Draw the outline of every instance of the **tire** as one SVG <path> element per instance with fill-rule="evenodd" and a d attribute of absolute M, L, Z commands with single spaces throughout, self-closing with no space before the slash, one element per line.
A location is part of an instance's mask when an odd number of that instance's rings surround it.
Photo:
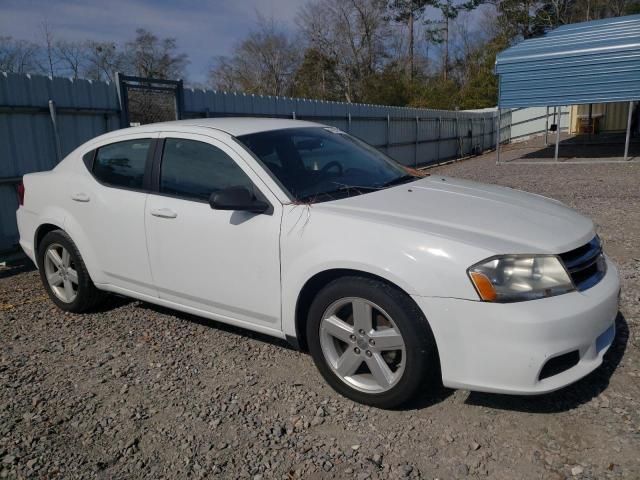
<path fill-rule="evenodd" d="M 66 232 L 62 230 L 54 230 L 45 235 L 38 248 L 37 258 L 40 275 L 44 287 L 52 301 L 62 310 L 75 313 L 82 313 L 94 308 L 105 298 L 106 294 L 96 288 L 92 281 L 81 256 L 75 244 Z M 71 290 L 67 287 L 70 282 Z"/>
<path fill-rule="evenodd" d="M 350 275 L 332 281 L 319 292 L 311 305 L 306 326 L 307 339 L 310 352 L 319 371 L 332 388 L 344 396 L 359 403 L 387 409 L 398 407 L 413 399 L 424 387 L 437 388 L 439 384 L 440 370 L 436 344 L 431 329 L 423 313 L 408 295 L 391 285 L 375 279 Z M 366 325 L 367 318 L 371 318 L 371 329 L 356 327 Z"/>

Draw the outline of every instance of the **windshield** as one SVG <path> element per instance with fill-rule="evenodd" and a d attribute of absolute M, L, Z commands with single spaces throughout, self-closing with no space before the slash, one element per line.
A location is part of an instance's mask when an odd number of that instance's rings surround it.
<path fill-rule="evenodd" d="M 238 138 L 265 166 L 295 200 L 303 202 L 320 202 L 370 192 L 413 180 L 416 177 L 400 165 L 374 148 L 332 127 L 310 127 L 285 129 L 258 133 L 242 136 Z"/>

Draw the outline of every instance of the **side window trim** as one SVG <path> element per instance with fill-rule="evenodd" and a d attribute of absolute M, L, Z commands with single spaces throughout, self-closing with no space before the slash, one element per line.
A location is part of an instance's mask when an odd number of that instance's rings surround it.
<path fill-rule="evenodd" d="M 93 179 L 102 186 L 109 188 L 125 190 L 143 193 L 151 193 L 151 170 L 153 165 L 153 161 L 159 139 L 155 136 L 150 137 L 146 136 L 145 137 L 125 138 L 127 139 L 118 140 L 98 146 L 91 151 L 86 153 L 82 158 L 86 168 Z M 145 160 L 145 168 L 142 185 L 141 189 L 106 183 L 100 180 L 94 173 L 95 162 L 100 149 L 114 144 L 137 140 L 145 140 L 149 141 L 149 148 Z"/>
<path fill-rule="evenodd" d="M 164 140 L 163 138 L 153 138 L 146 160 L 143 184 L 146 191 L 150 193 L 154 191 L 156 187 L 156 180 L 154 168 L 156 164 L 155 160 L 158 155 L 162 155 Z"/>
<path fill-rule="evenodd" d="M 160 189 L 160 177 L 162 160 L 164 153 L 164 149 L 166 137 L 161 137 L 156 140 L 156 143 L 153 157 L 152 158 L 152 163 L 150 179 L 151 192 L 155 194 L 161 194 Z"/>
<path fill-rule="evenodd" d="M 98 149 L 96 148 L 84 154 L 82 158 L 85 165 L 88 170 L 92 175 L 93 177 L 93 167 L 95 160 L 96 154 Z"/>
<path fill-rule="evenodd" d="M 217 146 L 203 139 L 199 140 L 187 137 L 182 137 L 177 134 L 170 134 L 156 139 L 155 150 L 152 158 L 151 179 L 151 187 L 149 193 L 156 195 L 198 203 L 208 204 L 208 201 L 194 198 L 177 195 L 160 191 L 160 179 L 162 163 L 164 152 L 165 141 L 168 139 L 189 140 L 201 142 L 219 148 Z M 267 215 L 272 215 L 274 211 L 273 204 L 256 184 L 256 182 L 252 179 L 243 171 L 251 183 L 254 193 L 258 199 L 267 203 L 270 207 L 263 213 Z M 241 168 L 233 157 L 228 157 Z"/>

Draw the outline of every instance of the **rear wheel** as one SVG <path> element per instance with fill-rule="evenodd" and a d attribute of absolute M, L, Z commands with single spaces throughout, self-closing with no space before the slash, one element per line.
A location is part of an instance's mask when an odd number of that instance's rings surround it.
<path fill-rule="evenodd" d="M 409 297 L 397 288 L 378 280 L 361 277 L 343 277 L 332 282 L 319 292 L 311 306 L 307 326 L 307 337 L 310 351 L 319 370 L 330 385 L 337 391 L 352 400 L 382 408 L 393 408 L 410 400 L 423 386 L 436 383 L 434 379 L 439 371 L 436 346 L 429 325 L 421 311 Z"/>
<path fill-rule="evenodd" d="M 95 307 L 104 297 L 104 293 L 98 290 L 93 283 L 80 254 L 76 246 L 67 233 L 61 230 L 55 230 L 46 234 L 40 243 L 38 250 L 38 263 L 41 278 L 46 291 L 54 303 L 63 310 L 79 313 Z"/>

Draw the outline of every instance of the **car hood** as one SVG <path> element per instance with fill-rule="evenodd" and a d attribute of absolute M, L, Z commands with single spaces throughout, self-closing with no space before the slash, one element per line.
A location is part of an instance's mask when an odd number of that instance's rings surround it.
<path fill-rule="evenodd" d="M 500 253 L 563 253 L 590 241 L 595 233 L 592 221 L 556 200 L 508 188 L 439 176 L 431 176 L 406 184 L 370 193 L 316 205 L 334 212 L 386 224 L 390 224 L 456 240 Z"/>

